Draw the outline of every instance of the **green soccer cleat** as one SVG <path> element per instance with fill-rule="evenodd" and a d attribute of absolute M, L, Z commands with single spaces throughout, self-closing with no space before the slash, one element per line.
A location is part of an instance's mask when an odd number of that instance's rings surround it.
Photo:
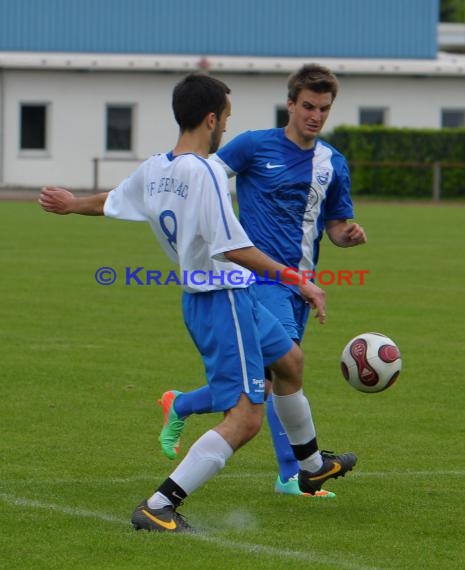
<path fill-rule="evenodd" d="M 326 451 L 322 451 L 321 454 L 323 460 L 323 464 L 319 471 L 313 473 L 303 470 L 299 471 L 298 478 L 299 487 L 302 492 L 309 493 L 313 495 L 320 490 L 324 482 L 331 478 L 337 478 L 344 475 L 354 467 L 357 461 L 356 455 L 350 452 L 339 455 L 335 455 L 331 452 Z"/>
<path fill-rule="evenodd" d="M 308 497 L 323 498 L 327 499 L 336 497 L 335 493 L 323 489 L 317 490 L 314 494 L 302 492 L 299 487 L 298 478 L 298 473 L 296 475 L 290 478 L 287 482 L 283 483 L 279 475 L 277 477 L 275 484 L 275 492 L 282 494 L 295 495 Z"/>
<path fill-rule="evenodd" d="M 164 393 L 158 401 L 157 403 L 162 407 L 164 415 L 164 424 L 158 439 L 161 445 L 162 451 L 166 457 L 173 460 L 177 458 L 180 448 L 180 437 L 185 425 L 185 420 L 178 416 L 174 409 L 174 402 L 176 398 L 182 392 L 175 390 L 171 390 Z"/>
<path fill-rule="evenodd" d="M 132 515 L 131 520 L 133 526 L 135 530 L 143 530 L 159 532 L 169 532 L 173 533 L 186 532 L 192 532 L 192 529 L 183 516 L 176 512 L 175 508 L 171 506 L 167 506 L 160 509 L 149 509 L 147 501 L 143 501 L 135 510 Z"/>

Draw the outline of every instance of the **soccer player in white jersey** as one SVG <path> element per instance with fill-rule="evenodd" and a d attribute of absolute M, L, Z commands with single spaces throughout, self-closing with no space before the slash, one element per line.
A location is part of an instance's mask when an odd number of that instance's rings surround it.
<path fill-rule="evenodd" d="M 111 192 L 78 199 L 72 193 L 57 187 L 45 187 L 38 200 L 44 210 L 59 214 L 105 215 L 127 220 L 148 222 L 168 256 L 178 263 L 183 276 L 202 271 L 204 276 L 242 272 L 243 284 L 233 284 L 236 280 L 205 279 L 199 286 L 196 279 L 189 280 L 182 295 L 183 318 L 204 362 L 214 410 L 224 412 L 223 420 L 194 443 L 183 460 L 152 496 L 138 504 L 131 518 L 134 528 L 166 532 L 186 532 L 191 528 L 176 509 L 184 499 L 220 471 L 235 451 L 256 435 L 262 422 L 265 382 L 263 372 L 264 363 L 272 368 L 276 410 L 286 430 L 294 452 L 299 459 L 299 480 L 301 487 L 309 492 L 316 492 L 327 479 L 341 476 L 353 468 L 357 459 L 353 453 L 329 456 L 319 451 L 310 408 L 302 389 L 302 353 L 298 345 L 292 342 L 280 323 L 257 299 L 253 288 L 246 286 L 250 274 L 247 268 L 261 275 L 268 273 L 283 279 L 291 274 L 297 277 L 299 292 L 315 310 L 321 324 L 325 319 L 325 293 L 297 271 L 292 271 L 255 248 L 235 216 L 229 196 L 226 175 L 220 165 L 206 161 L 208 154 L 217 150 L 230 112 L 229 88 L 219 80 L 200 74 L 191 74 L 178 83 L 173 92 L 173 111 L 180 128 L 179 138 L 173 151 L 151 157 Z"/>
<path fill-rule="evenodd" d="M 212 159 L 220 163 L 230 177 L 235 176 L 241 223 L 256 246 L 276 260 L 296 268 L 315 271 L 319 252 L 319 243 L 325 230 L 333 243 L 342 248 L 366 243 L 365 231 L 358 224 L 349 222 L 353 217 L 349 171 L 344 157 L 334 148 L 318 137 L 324 125 L 338 91 L 338 80 L 329 69 L 315 64 L 304 66 L 290 77 L 288 83 L 288 104 L 289 120 L 286 127 L 243 133 L 221 148 Z M 175 390 L 165 392 L 160 401 L 164 409 L 164 424 L 160 437 L 163 453 L 174 460 L 179 450 L 179 440 L 186 418 L 193 413 L 205 413 L 211 410 L 210 390 L 206 387 L 195 391 L 182 393 Z M 275 286 L 255 284 L 256 293 L 261 302 L 276 316 L 295 342 L 300 344 L 309 315 L 309 307 L 296 288 L 291 285 L 279 283 Z M 267 417 L 274 445 L 279 471 L 275 484 L 275 490 L 282 493 L 302 495 L 297 479 L 298 465 L 285 432 L 274 410 L 273 399 L 270 393 L 267 403 Z M 327 498 L 335 495 L 321 489 L 314 496 Z"/>

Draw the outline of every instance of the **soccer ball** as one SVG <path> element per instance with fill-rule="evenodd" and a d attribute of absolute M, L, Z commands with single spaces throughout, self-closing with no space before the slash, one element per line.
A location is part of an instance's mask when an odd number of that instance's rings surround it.
<path fill-rule="evenodd" d="M 358 335 L 348 342 L 341 355 L 341 368 L 344 377 L 349 384 L 356 389 L 363 392 L 380 392 L 391 386 L 398 378 L 402 365 L 401 355 L 398 347 L 391 339 L 380 333 L 369 332 Z"/>

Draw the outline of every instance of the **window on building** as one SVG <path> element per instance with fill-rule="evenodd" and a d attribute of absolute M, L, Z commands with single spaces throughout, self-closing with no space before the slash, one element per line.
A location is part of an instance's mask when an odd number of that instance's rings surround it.
<path fill-rule="evenodd" d="M 387 122 L 387 110 L 383 108 L 360 108 L 359 113 L 359 125 L 385 125 Z"/>
<path fill-rule="evenodd" d="M 20 111 L 20 146 L 21 150 L 45 150 L 47 145 L 47 106 L 44 104 L 31 104 L 21 104 Z"/>
<path fill-rule="evenodd" d="M 465 109 L 443 109 L 441 115 L 441 126 L 444 128 L 456 128 L 465 127 Z"/>
<path fill-rule="evenodd" d="M 108 105 L 106 116 L 106 151 L 132 151 L 133 118 L 133 107 L 120 105 Z"/>
<path fill-rule="evenodd" d="M 276 127 L 280 128 L 286 126 L 289 118 L 288 111 L 287 107 L 280 107 L 276 109 Z"/>

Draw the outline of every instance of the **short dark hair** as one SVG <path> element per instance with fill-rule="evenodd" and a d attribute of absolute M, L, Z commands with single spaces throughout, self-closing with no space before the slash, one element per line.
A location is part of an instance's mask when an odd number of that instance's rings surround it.
<path fill-rule="evenodd" d="M 175 86 L 172 98 L 172 106 L 175 118 L 182 132 L 192 130 L 199 126 L 203 120 L 208 114 L 213 112 L 219 119 L 227 104 L 227 96 L 230 92 L 229 87 L 223 82 L 204 73 L 192 73 L 188 75 Z"/>
<path fill-rule="evenodd" d="M 296 102 L 300 93 L 304 88 L 318 93 L 331 93 L 333 102 L 338 92 L 339 84 L 335 75 L 326 67 L 316 64 L 305 64 L 298 71 L 291 75 L 288 81 L 288 97 L 291 101 Z"/>

